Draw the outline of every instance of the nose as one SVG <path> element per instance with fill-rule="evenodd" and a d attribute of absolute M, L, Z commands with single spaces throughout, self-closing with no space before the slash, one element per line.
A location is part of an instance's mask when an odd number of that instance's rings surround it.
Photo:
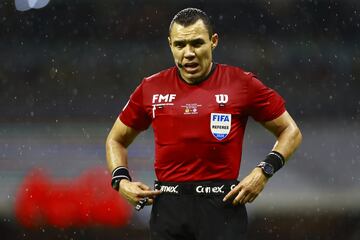
<path fill-rule="evenodd" d="M 184 55 L 185 58 L 190 59 L 195 57 L 195 53 L 193 48 L 191 46 L 187 45 L 184 50 L 185 50 Z"/>

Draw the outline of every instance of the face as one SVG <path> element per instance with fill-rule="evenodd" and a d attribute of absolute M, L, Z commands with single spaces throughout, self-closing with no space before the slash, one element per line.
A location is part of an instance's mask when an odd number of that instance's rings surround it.
<path fill-rule="evenodd" d="M 170 35 L 168 38 L 169 44 L 176 64 L 183 79 L 188 83 L 193 84 L 198 82 L 208 75 L 211 70 L 212 62 L 212 50 L 217 46 L 218 40 L 218 35 L 214 34 L 210 37 L 205 25 L 202 20 L 199 20 L 192 25 L 185 27 L 176 23 L 174 23 L 171 29 Z M 180 63 L 182 67 L 178 67 Z"/>

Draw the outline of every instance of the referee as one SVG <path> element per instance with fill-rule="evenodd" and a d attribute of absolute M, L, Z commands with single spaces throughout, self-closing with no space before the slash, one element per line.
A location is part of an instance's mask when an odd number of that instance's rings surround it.
<path fill-rule="evenodd" d="M 153 240 L 223 240 L 246 239 L 247 215 L 245 205 L 254 201 L 273 174 L 283 167 L 287 160 L 300 144 L 302 136 L 298 127 L 285 108 L 285 102 L 279 94 L 265 85 L 253 74 L 238 67 L 213 62 L 212 53 L 218 44 L 218 34 L 214 32 L 208 16 L 201 10 L 193 8 L 186 8 L 175 15 L 169 26 L 168 42 L 175 62 L 175 66 L 143 79 L 130 97 L 128 102 L 121 112 L 107 138 L 106 144 L 107 164 L 112 173 L 112 187 L 131 203 L 140 210 L 144 204 L 153 205 L 150 220 L 150 233 Z M 154 166 L 157 179 L 153 188 L 132 179 L 127 168 L 128 164 L 127 148 L 141 131 L 145 130 L 151 125 L 153 129 L 155 141 L 155 159 Z M 237 180 L 239 173 L 241 161 L 243 137 L 248 117 L 251 117 L 275 135 L 276 141 L 269 154 L 255 164 L 253 169 L 242 181 Z"/>

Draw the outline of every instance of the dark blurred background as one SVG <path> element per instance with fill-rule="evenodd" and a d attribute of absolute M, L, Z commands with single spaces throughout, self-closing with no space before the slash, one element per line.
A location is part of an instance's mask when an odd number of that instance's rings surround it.
<path fill-rule="evenodd" d="M 13 0 L 1 0 L 0 6 L 0 229 L 3 239 L 147 239 L 149 209 L 133 213 L 127 224 L 116 227 L 102 224 L 60 227 L 51 225 L 45 220 L 34 227 L 26 227 L 16 214 L 18 193 L 24 190 L 24 181 L 37 168 L 47 172 L 55 182 L 62 179 L 72 181 L 94 167 L 106 167 L 104 144 L 107 133 L 133 90 L 143 78 L 174 64 L 167 42 L 168 26 L 174 14 L 186 7 L 197 7 L 206 11 L 211 18 L 220 37 L 219 45 L 215 51 L 215 61 L 239 66 L 254 73 L 267 85 L 275 89 L 286 99 L 287 108 L 302 130 L 304 137 L 303 144 L 284 169 L 272 178 L 262 195 L 249 207 L 249 239 L 360 239 L 360 93 L 360 2 L 353 0 L 336 1 L 306 0 L 189 1 L 139 1 L 52 0 L 45 8 L 23 12 L 16 11 Z M 154 178 L 152 130 L 142 133 L 129 150 L 130 166 L 136 179 L 151 185 Z M 240 180 L 271 148 L 275 138 L 251 120 L 246 133 Z"/>

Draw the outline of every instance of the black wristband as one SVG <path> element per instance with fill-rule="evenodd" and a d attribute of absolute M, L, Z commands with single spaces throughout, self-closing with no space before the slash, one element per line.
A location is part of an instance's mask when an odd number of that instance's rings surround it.
<path fill-rule="evenodd" d="M 120 166 L 116 168 L 112 171 L 112 176 L 111 185 L 114 190 L 119 191 L 119 186 L 120 182 L 122 179 L 126 179 L 130 181 L 132 181 L 131 177 L 130 176 L 129 172 L 127 168 L 122 166 Z"/>
<path fill-rule="evenodd" d="M 274 173 L 278 171 L 281 167 L 282 168 L 285 163 L 285 159 L 279 152 L 273 151 L 269 153 L 263 162 L 264 162 L 268 163 L 272 165 L 274 169 Z"/>

